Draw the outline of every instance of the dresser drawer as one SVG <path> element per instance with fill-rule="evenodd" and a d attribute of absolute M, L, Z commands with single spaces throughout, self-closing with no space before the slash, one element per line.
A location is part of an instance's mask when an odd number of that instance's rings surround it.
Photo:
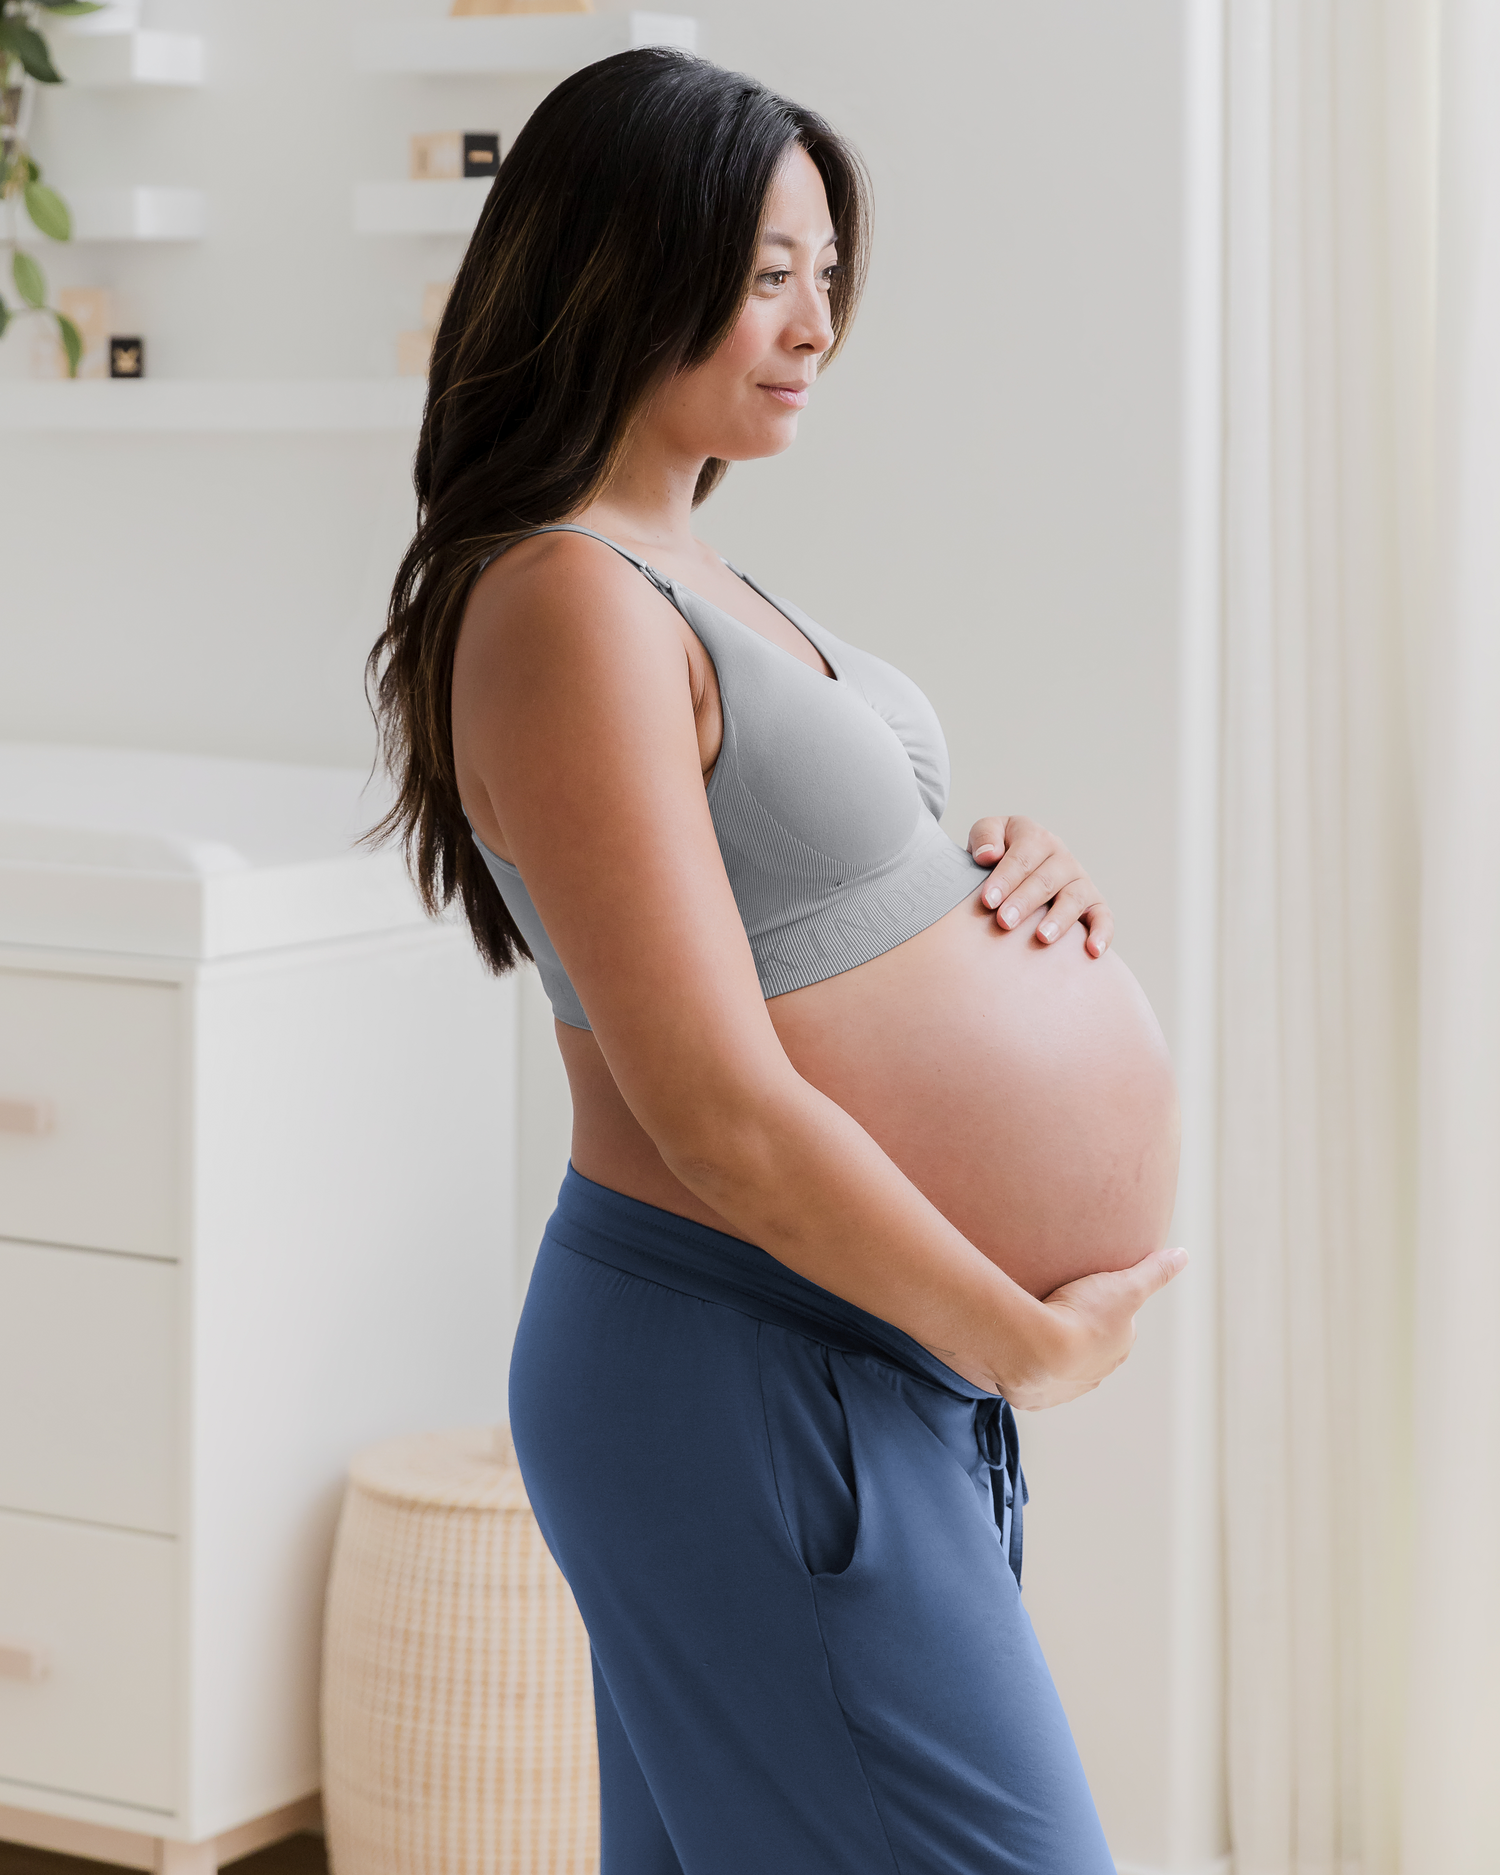
<path fill-rule="evenodd" d="M 176 1544 L 172 1539 L 101 1530 L 0 1511 L 0 1801 L 25 1804 L 25 1785 L 137 1806 L 144 1811 L 170 1814 L 175 1807 L 175 1652 Z"/>
<path fill-rule="evenodd" d="M 3 970 L 0 974 L 0 1236 L 160 1255 L 176 1255 L 180 992 L 172 985 Z"/>
<path fill-rule="evenodd" d="M 0 1507 L 168 1533 L 176 1528 L 177 1266 L 120 1255 L 0 1241 Z"/>

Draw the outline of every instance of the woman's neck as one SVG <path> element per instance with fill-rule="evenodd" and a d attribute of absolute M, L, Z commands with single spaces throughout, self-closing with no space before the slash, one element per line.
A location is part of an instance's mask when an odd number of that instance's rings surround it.
<path fill-rule="evenodd" d="M 659 551 L 691 552 L 696 544 L 692 531 L 693 498 L 703 461 L 685 459 L 648 432 L 637 435 L 613 477 L 598 497 L 575 518 L 577 522 L 611 538 L 622 538 Z"/>

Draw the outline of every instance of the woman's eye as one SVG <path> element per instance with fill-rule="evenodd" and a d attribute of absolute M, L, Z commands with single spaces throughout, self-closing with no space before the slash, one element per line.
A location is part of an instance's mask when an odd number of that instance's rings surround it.
<path fill-rule="evenodd" d="M 825 290 L 830 290 L 835 281 L 840 278 L 843 272 L 842 266 L 835 263 L 822 270 L 820 277 L 821 284 Z"/>
<path fill-rule="evenodd" d="M 789 276 L 789 270 L 781 269 L 764 272 L 758 277 L 760 284 L 776 289 L 784 286 Z"/>

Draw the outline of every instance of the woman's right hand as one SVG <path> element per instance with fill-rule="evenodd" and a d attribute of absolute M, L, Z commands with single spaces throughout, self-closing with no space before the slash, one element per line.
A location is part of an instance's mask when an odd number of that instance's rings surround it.
<path fill-rule="evenodd" d="M 1004 1390 L 1011 1405 L 1025 1411 L 1066 1403 L 1095 1388 L 1127 1358 L 1135 1338 L 1135 1317 L 1142 1306 L 1186 1266 L 1189 1252 L 1181 1248 L 1165 1248 L 1146 1257 L 1129 1269 L 1088 1275 L 1054 1291 L 1041 1302 L 1050 1319 L 1036 1369 L 1021 1382 Z"/>

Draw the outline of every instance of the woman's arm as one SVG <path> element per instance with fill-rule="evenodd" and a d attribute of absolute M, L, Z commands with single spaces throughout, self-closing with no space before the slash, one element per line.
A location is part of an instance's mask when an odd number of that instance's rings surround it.
<path fill-rule="evenodd" d="M 667 602 L 612 553 L 572 536 L 554 536 L 481 580 L 470 603 L 455 666 L 454 732 L 592 1022 L 595 1037 L 622 1096 L 674 1175 L 742 1235 L 820 1286 L 902 1329 L 971 1381 L 1025 1406 L 1051 1404 L 1096 1386 L 1129 1352 L 1135 1310 L 1181 1266 L 1165 1251 L 1051 1305 L 1034 1300 L 960 1235 L 853 1120 L 794 1071 L 773 1029 L 717 845 L 704 790 L 686 650 Z"/>

